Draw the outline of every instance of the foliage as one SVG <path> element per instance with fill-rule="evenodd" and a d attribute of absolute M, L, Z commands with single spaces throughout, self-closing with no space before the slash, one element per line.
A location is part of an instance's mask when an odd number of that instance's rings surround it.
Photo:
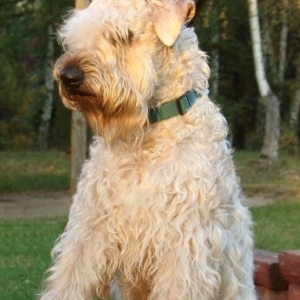
<path fill-rule="evenodd" d="M 15 68 L 22 71 L 22 66 L 18 63 L 15 67 L 3 60 L 3 57 L 0 56 L 0 63 L 2 67 L 0 70 L 0 90 L 3 91 L 0 95 L 0 129 L 1 133 L 0 140 L 0 149 L 6 148 L 7 149 L 25 149 L 32 148 L 34 144 L 34 134 L 31 126 L 34 119 L 32 107 L 37 96 L 37 90 L 26 87 L 36 84 L 37 78 L 32 74 L 27 78 L 26 84 L 24 81 L 19 75 Z M 23 89 L 21 84 L 23 81 L 24 87 Z"/>
<path fill-rule="evenodd" d="M 219 91 L 215 100 L 220 104 L 225 115 L 230 125 L 233 141 L 236 148 L 245 148 L 246 133 L 255 131 L 255 123 L 257 100 L 257 91 L 254 72 L 251 48 L 250 35 L 247 19 L 247 9 L 246 2 L 235 0 L 231 1 L 229 5 L 227 1 L 214 0 L 208 2 L 203 12 L 200 13 L 198 22 L 196 27 L 202 49 L 206 50 L 211 60 L 215 59 L 212 55 L 213 49 L 217 48 L 219 55 Z M 212 19 L 216 4 L 218 10 L 217 21 Z M 218 41 L 213 40 L 213 35 L 218 35 Z"/>
<path fill-rule="evenodd" d="M 284 127 L 283 127 L 281 131 L 280 144 L 280 150 L 288 153 L 294 155 L 298 155 L 299 153 L 299 142 L 296 136 L 295 135 L 294 131 L 290 128 L 286 126 Z"/>
<path fill-rule="evenodd" d="M 61 21 L 64 14 L 73 4 L 73 0 L 58 1 L 34 0 L 11 0 L 2 2 L 0 13 L 0 92 L 0 149 L 33 149 L 36 145 L 37 133 L 41 118 L 41 112 L 46 95 L 44 86 L 46 65 L 46 50 L 48 39 L 55 39 L 47 34 L 50 23 L 55 29 Z M 234 0 L 230 2 L 223 0 L 206 1 L 194 23 L 201 47 L 209 55 L 211 67 L 216 58 L 214 53 L 218 52 L 219 70 L 219 89 L 217 94 L 211 93 L 215 101 L 219 103 L 230 125 L 234 145 L 237 149 L 254 148 L 258 149 L 261 144 L 261 117 L 258 100 L 258 91 L 256 86 L 249 28 L 247 5 L 246 1 Z M 264 44 L 267 73 L 273 89 L 280 98 L 281 102 L 281 115 L 284 126 L 288 125 L 292 99 L 295 92 L 299 88 L 300 50 L 299 12 L 300 8 L 298 0 L 259 0 L 259 14 L 261 19 L 263 39 L 268 33 L 270 42 Z M 68 148 L 69 144 L 70 113 L 62 106 L 56 92 L 55 97 L 55 105 L 52 117 L 51 126 L 50 144 L 54 147 Z M 277 76 L 281 57 L 280 50 L 280 33 L 286 17 L 288 28 L 284 81 L 279 84 Z M 55 56 L 59 55 L 60 47 L 55 44 Z M 299 136 L 294 137 L 299 140 Z"/>
<path fill-rule="evenodd" d="M 48 37 L 47 31 L 49 24 L 57 23 L 58 15 L 62 15 L 62 10 L 71 5 L 72 1 L 61 1 L 29 0 L 25 1 L 17 0 L 11 0 L 2 4 L 0 15 L 0 61 L 1 65 L 0 76 L 0 130 L 3 133 L 0 138 L 0 149 L 23 149 L 34 148 L 36 141 L 36 135 L 40 120 L 41 108 L 45 98 L 44 80 L 46 67 L 45 62 L 47 40 L 54 37 Z"/>
<path fill-rule="evenodd" d="M 260 119 L 264 115 L 260 112 L 258 100 L 259 96 L 255 81 L 254 66 L 252 57 L 251 42 L 248 21 L 247 1 L 234 0 L 229 1 L 219 0 L 208 1 L 199 15 L 196 27 L 201 47 L 206 50 L 212 61 L 217 58 L 213 56 L 215 49 L 219 53 L 219 91 L 215 99 L 221 105 L 230 125 L 234 146 L 238 149 L 244 149 L 250 146 L 259 149 L 261 143 L 263 123 Z M 295 17 L 299 12 L 299 4 L 297 0 L 286 1 L 270 0 L 266 1 L 259 1 L 261 23 L 263 40 L 269 34 L 270 43 L 264 43 L 265 55 L 267 62 L 267 71 L 272 87 L 280 97 L 281 105 L 283 124 L 288 123 L 292 95 L 298 87 L 299 78 L 297 74 L 299 67 L 298 59 L 300 51 L 299 18 Z M 281 27 L 284 19 L 286 15 L 288 26 L 288 35 L 284 79 L 284 83 L 279 83 L 277 75 L 281 57 L 280 50 Z M 288 91 L 284 88 L 287 80 L 293 89 Z"/>
<path fill-rule="evenodd" d="M 0 159 L 2 163 L 0 167 L 0 193 L 19 192 L 37 190 L 68 190 L 70 180 L 69 175 L 70 166 L 69 157 L 66 153 L 55 151 L 42 152 L 34 151 L 21 152 L 15 151 L 0 151 Z"/>

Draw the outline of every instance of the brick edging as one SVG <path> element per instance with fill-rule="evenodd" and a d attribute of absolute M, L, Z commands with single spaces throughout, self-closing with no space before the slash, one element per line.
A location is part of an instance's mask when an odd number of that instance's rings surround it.
<path fill-rule="evenodd" d="M 258 297 L 258 300 L 300 300 L 300 250 L 290 250 L 277 253 L 264 250 L 254 250 L 254 266 L 255 264 L 254 281 Z"/>

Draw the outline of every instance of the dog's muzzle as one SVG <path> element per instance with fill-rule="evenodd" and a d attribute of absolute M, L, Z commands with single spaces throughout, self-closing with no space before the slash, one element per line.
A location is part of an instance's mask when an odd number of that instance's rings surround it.
<path fill-rule="evenodd" d="M 70 89 L 78 88 L 82 82 L 83 80 L 83 73 L 79 68 L 75 67 L 69 67 L 62 69 L 59 74 L 59 77 L 65 86 Z"/>

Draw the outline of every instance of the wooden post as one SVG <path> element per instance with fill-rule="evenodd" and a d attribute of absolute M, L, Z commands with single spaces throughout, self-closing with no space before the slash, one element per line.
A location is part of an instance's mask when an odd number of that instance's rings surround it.
<path fill-rule="evenodd" d="M 87 146 L 87 126 L 86 121 L 83 115 L 78 111 L 72 111 L 71 130 L 71 172 L 70 189 L 71 193 L 75 193 L 78 180 L 81 172 L 82 166 L 86 158 Z M 75 9 L 83 9 L 87 7 L 90 2 L 89 0 L 75 0 Z"/>

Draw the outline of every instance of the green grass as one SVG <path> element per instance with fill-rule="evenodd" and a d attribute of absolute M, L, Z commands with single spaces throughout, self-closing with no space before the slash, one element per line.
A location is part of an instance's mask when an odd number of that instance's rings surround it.
<path fill-rule="evenodd" d="M 5 220 L 0 220 L 0 295 L 0 299 L 11 300 L 26 300 L 35 299 L 34 295 L 38 293 L 43 275 L 50 263 L 50 252 L 55 240 L 63 230 L 66 218 L 56 218 L 54 219 Z"/>
<path fill-rule="evenodd" d="M 272 205 L 251 208 L 253 219 L 255 224 L 254 228 L 255 244 L 255 248 L 276 251 L 291 249 L 300 249 L 300 241 L 299 237 L 300 231 L 300 161 L 299 157 L 280 154 L 278 161 L 272 165 L 264 165 L 259 162 L 259 152 L 237 151 L 234 156 L 237 172 L 241 179 L 241 183 L 243 191 L 247 196 L 252 196 L 261 197 L 262 203 L 265 198 L 277 201 Z"/>
<path fill-rule="evenodd" d="M 261 207 L 255 207 L 251 208 L 254 224 L 255 248 L 260 249 L 264 249 L 272 251 L 291 250 L 300 249 L 300 240 L 299 236 L 300 232 L 300 200 L 295 202 L 279 203 Z"/>
<path fill-rule="evenodd" d="M 277 162 L 272 165 L 264 165 L 259 162 L 259 152 L 239 151 L 234 154 L 234 160 L 236 164 L 237 173 L 240 177 L 243 191 L 247 196 L 259 196 L 280 201 L 294 201 L 300 198 L 300 161 L 299 157 L 284 154 L 280 154 Z"/>
<path fill-rule="evenodd" d="M 27 191 L 40 190 L 49 190 L 53 191 L 58 190 L 66 190 L 69 186 L 69 171 L 70 169 L 69 156 L 65 153 L 57 151 L 49 151 L 45 152 L 33 151 L 24 152 L 12 151 L 13 152 L 5 151 L 0 151 L 0 193 L 6 193 Z"/>

